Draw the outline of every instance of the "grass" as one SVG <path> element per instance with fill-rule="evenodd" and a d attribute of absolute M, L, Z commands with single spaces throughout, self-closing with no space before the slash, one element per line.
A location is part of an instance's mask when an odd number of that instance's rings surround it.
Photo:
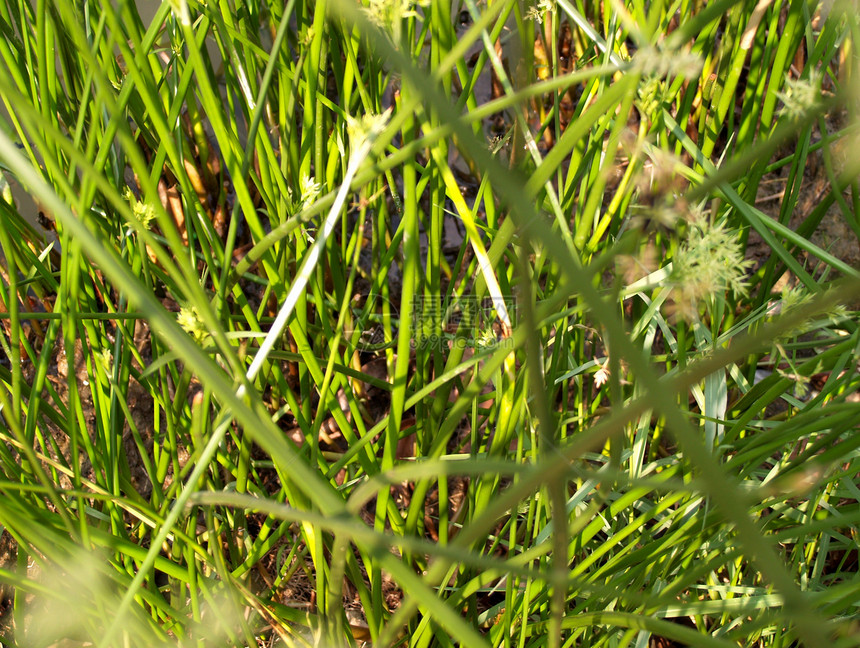
<path fill-rule="evenodd" d="M 11 646 L 220 645 L 596 646 L 858 646 L 857 324 L 860 271 L 828 231 L 859 239 L 857 163 L 848 153 L 856 136 L 858 22 L 847 4 L 819 9 L 803 0 L 679 2 L 408 3 L 404 2 L 164 2 L 146 22 L 133 2 L 47 3 L 0 5 L 2 224 L 0 414 L 3 642 Z M 52 232 L 25 217 L 32 199 Z M 776 186 L 778 207 L 761 199 Z"/>

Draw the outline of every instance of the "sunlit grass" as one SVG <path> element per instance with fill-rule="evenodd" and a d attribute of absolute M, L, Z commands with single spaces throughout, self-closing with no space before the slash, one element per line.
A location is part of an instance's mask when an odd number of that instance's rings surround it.
<path fill-rule="evenodd" d="M 132 3 L 7 3 L 0 8 L 2 198 L 0 202 L 0 343 L 7 361 L 0 365 L 0 523 L 9 552 L 0 572 L 6 591 L 3 643 L 30 647 L 65 639 L 97 645 L 352 645 L 467 646 L 856 645 L 857 541 L 857 268 L 815 230 L 834 217 L 848 235 L 858 235 L 858 165 L 834 143 L 855 136 L 857 17 L 838 3 L 828 12 L 804 2 L 538 3 L 291 2 L 286 3 L 164 2 L 146 24 Z M 42 226 L 7 189 L 7 181 L 31 195 L 43 213 Z M 758 188 L 778 177 L 779 208 L 762 204 Z"/>

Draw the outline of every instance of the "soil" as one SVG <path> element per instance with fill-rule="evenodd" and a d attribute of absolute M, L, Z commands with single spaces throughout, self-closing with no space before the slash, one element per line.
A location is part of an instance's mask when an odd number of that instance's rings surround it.
<path fill-rule="evenodd" d="M 837 201 L 833 201 L 826 211 L 820 223 L 811 233 L 808 240 L 853 268 L 860 269 L 860 242 L 848 223 Z M 827 170 L 824 148 L 820 148 L 809 154 L 804 170 L 796 208 L 786 224 L 796 231 L 822 202 L 830 191 L 832 186 Z M 766 175 L 759 186 L 755 206 L 766 215 L 779 220 L 789 169 L 788 165 Z M 848 135 L 831 143 L 828 153 L 832 160 L 832 168 L 836 178 L 843 174 L 851 162 L 847 152 L 856 149 L 858 142 L 857 137 Z M 746 256 L 756 262 L 755 270 L 767 261 L 771 256 L 769 247 L 756 232 L 750 231 Z M 803 251 L 794 254 L 814 276 L 820 276 L 822 269 L 820 259 Z M 826 117 L 827 136 L 840 130 L 847 120 L 844 112 Z M 774 162 L 791 153 L 794 143 L 787 145 L 774 156 Z M 796 279 L 784 273 L 777 287 L 796 284 Z M 812 142 L 820 142 L 823 136 L 817 126 L 813 131 Z M 851 200 L 850 189 L 846 188 L 842 195 L 850 205 Z M 852 309 L 860 306 L 856 303 L 847 305 Z M 838 276 L 831 273 L 828 279 L 834 279 Z"/>

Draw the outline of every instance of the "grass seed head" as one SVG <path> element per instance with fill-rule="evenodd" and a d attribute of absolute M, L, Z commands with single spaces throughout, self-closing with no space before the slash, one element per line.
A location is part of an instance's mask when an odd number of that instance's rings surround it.
<path fill-rule="evenodd" d="M 808 78 L 795 79 L 787 78 L 783 90 L 776 94 L 784 104 L 779 113 L 793 121 L 799 121 L 804 115 L 815 107 L 821 98 L 821 75 L 816 71 L 812 71 Z"/>
<path fill-rule="evenodd" d="M 727 292 L 743 295 L 747 289 L 747 272 L 753 261 L 746 260 L 736 232 L 727 228 L 724 223 L 712 224 L 701 214 L 694 214 L 691 220 L 687 238 L 673 259 L 673 266 L 671 278 L 675 301 L 680 316 L 694 318 L 701 300 Z"/>
<path fill-rule="evenodd" d="M 692 52 L 680 50 L 670 51 L 655 47 L 650 46 L 639 49 L 632 58 L 634 69 L 645 77 L 655 77 L 659 78 L 681 76 L 688 78 L 694 78 L 700 73 L 703 65 L 700 57 Z"/>
<path fill-rule="evenodd" d="M 772 321 L 782 315 L 792 313 L 797 309 L 807 305 L 813 300 L 813 294 L 801 285 L 783 287 L 779 299 L 771 303 L 767 311 L 768 319 Z M 844 305 L 838 304 L 816 317 L 820 319 L 825 319 L 835 324 L 849 316 Z M 786 342 L 810 331 L 810 324 L 812 317 L 798 326 L 790 329 L 783 333 L 775 342 Z"/>
<path fill-rule="evenodd" d="M 417 9 L 430 6 L 429 0 L 370 0 L 369 6 L 365 10 L 370 20 L 391 37 L 395 45 L 400 45 L 402 30 L 402 21 L 409 17 L 421 17 Z"/>

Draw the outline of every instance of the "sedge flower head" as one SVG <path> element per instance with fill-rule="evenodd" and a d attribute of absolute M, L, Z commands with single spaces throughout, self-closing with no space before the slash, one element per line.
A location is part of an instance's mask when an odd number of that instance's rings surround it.
<path fill-rule="evenodd" d="M 103 349 L 94 351 L 93 356 L 96 363 L 99 366 L 107 373 L 111 372 L 113 368 L 113 356 L 110 348 L 103 348 Z"/>
<path fill-rule="evenodd" d="M 361 149 L 367 143 L 372 142 L 381 134 L 388 122 L 391 112 L 391 107 L 383 113 L 377 114 L 368 113 L 357 119 L 347 114 L 347 128 L 350 144 L 353 151 Z"/>
<path fill-rule="evenodd" d="M 671 51 L 649 46 L 638 49 L 633 58 L 633 67 L 645 77 L 655 77 L 659 78 L 681 76 L 687 78 L 693 78 L 701 72 L 702 66 L 702 59 L 696 54 L 690 51 L 682 50 Z"/>
<path fill-rule="evenodd" d="M 821 96 L 821 75 L 817 72 L 813 71 L 808 78 L 798 79 L 786 79 L 783 90 L 776 94 L 783 103 L 780 114 L 786 116 L 793 121 L 799 120 L 817 105 Z"/>
<path fill-rule="evenodd" d="M 390 35 L 395 45 L 399 45 L 402 32 L 402 21 L 409 17 L 421 17 L 417 9 L 429 6 L 429 0 L 370 0 L 369 5 L 365 10 L 370 20 L 378 27 Z"/>
<path fill-rule="evenodd" d="M 737 232 L 731 230 L 723 223 L 711 224 L 701 215 L 695 215 L 691 221 L 689 234 L 673 259 L 671 280 L 676 304 L 681 316 L 695 316 L 700 300 L 726 293 L 745 294 L 747 289 L 747 271 L 753 262 L 744 258 L 743 249 L 739 243 Z"/>
<path fill-rule="evenodd" d="M 294 211 L 299 212 L 304 210 L 312 205 L 321 193 L 321 185 L 309 176 L 303 174 L 300 179 L 300 194 L 298 200 L 294 197 L 292 189 L 288 188 L 288 198 L 293 207 Z"/>
<path fill-rule="evenodd" d="M 191 336 L 196 342 L 201 343 L 205 341 L 210 335 L 196 306 L 182 307 L 177 317 L 177 322 L 183 330 Z"/>
<path fill-rule="evenodd" d="M 610 374 L 608 367 L 608 362 L 603 365 L 599 365 L 599 369 L 594 375 L 594 380 L 595 386 L 599 388 L 608 382 Z"/>
<path fill-rule="evenodd" d="M 149 230 L 155 218 L 156 214 L 154 205 L 140 200 L 133 193 L 130 188 L 126 188 L 124 195 L 132 209 L 133 215 L 140 223 L 143 228 Z"/>
<path fill-rule="evenodd" d="M 782 315 L 793 313 L 798 309 L 808 305 L 813 301 L 813 295 L 804 287 L 799 285 L 793 286 L 787 286 L 782 288 L 779 299 L 771 302 L 767 311 L 768 319 L 772 321 Z M 848 317 L 848 312 L 844 305 L 838 304 L 824 312 L 817 314 L 817 318 L 828 320 L 832 324 L 836 324 Z M 795 327 L 788 330 L 781 334 L 775 342 L 784 342 L 809 332 L 809 326 L 813 316 Z"/>
<path fill-rule="evenodd" d="M 533 20 L 536 24 L 541 25 L 545 16 L 554 12 L 556 7 L 556 0 L 538 0 L 535 5 L 530 8 L 525 17 L 528 20 Z"/>

